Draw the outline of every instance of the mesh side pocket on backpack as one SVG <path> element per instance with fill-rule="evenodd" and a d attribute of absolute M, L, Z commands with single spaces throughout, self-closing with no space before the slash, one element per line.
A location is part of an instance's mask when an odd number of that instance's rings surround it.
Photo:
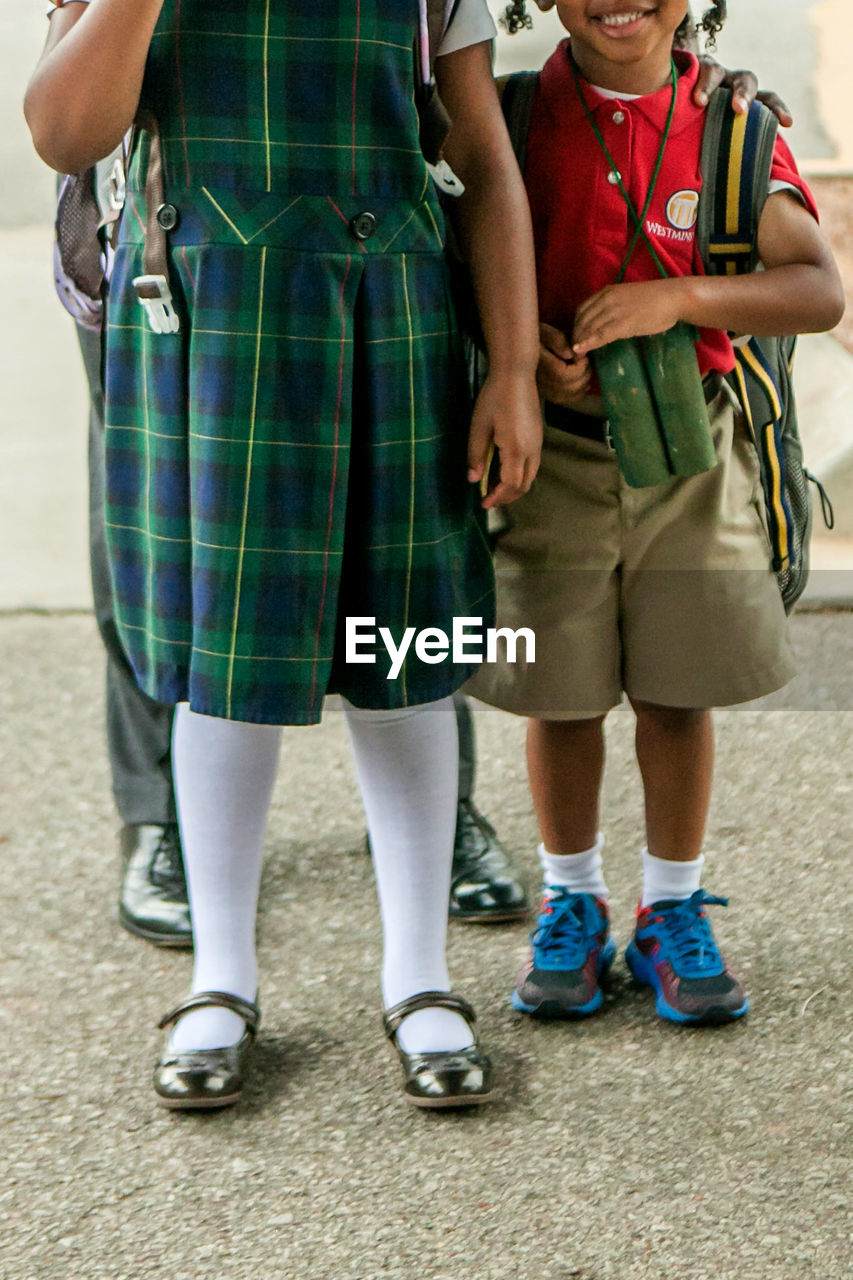
<path fill-rule="evenodd" d="M 101 216 L 95 189 L 95 169 L 91 168 L 78 175 L 65 175 L 60 182 L 55 228 L 54 275 L 56 290 L 62 304 L 77 322 L 87 328 L 98 329 L 101 323 L 102 309 L 101 291 L 104 277 L 103 255 L 98 233 Z"/>

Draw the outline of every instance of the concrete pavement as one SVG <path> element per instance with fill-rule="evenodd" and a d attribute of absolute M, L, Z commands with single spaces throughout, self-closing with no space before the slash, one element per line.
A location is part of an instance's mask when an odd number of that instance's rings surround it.
<path fill-rule="evenodd" d="M 102 655 L 91 617 L 85 555 L 85 401 L 71 325 L 54 303 L 49 272 L 50 185 L 8 131 L 3 138 L 24 179 L 2 213 L 0 341 L 4 398 L 0 421 L 0 836 L 6 894 L 0 926 L 0 1015 L 6 1024 L 0 1053 L 8 1100 L 0 1127 L 0 1276 L 15 1280 L 255 1280 L 712 1280 L 843 1280 L 849 1260 L 850 943 L 843 906 L 853 887 L 849 850 L 853 833 L 853 612 L 807 613 L 793 620 L 803 673 L 789 689 L 760 705 L 719 713 L 718 781 L 708 839 L 708 889 L 732 895 L 730 908 L 714 910 L 718 933 L 749 986 L 754 1011 L 743 1025 L 700 1033 L 660 1024 L 646 994 L 630 987 L 620 959 L 607 1008 L 583 1026 L 532 1026 L 507 1004 L 512 975 L 526 949 L 526 927 L 451 928 L 451 965 L 456 985 L 475 1000 L 498 1073 L 499 1101 L 474 1116 L 413 1114 L 400 1099 L 398 1069 L 378 1029 L 378 916 L 341 716 L 333 703 L 319 729 L 288 730 L 270 824 L 260 926 L 263 1024 L 249 1095 L 237 1110 L 214 1116 L 175 1117 L 157 1109 L 147 1080 L 161 1042 L 155 1018 L 188 987 L 190 960 L 131 938 L 116 925 L 116 827 L 102 740 Z M 481 764 L 477 798 L 523 861 L 533 888 L 535 827 L 523 774 L 523 725 L 496 712 L 478 708 Z M 625 944 L 637 887 L 641 815 L 628 712 L 617 712 L 610 737 L 605 819 L 616 938 Z M 831 339 L 817 339 L 800 360 L 812 460 L 838 467 L 849 401 L 850 360 Z M 42 33 L 39 5 L 7 0 L 0 18 L 1 107 L 10 104 Z M 853 549 L 833 536 L 819 553 L 818 594 L 847 596 Z M 784 11 L 796 20 L 831 6 L 752 0 L 731 16 Z M 830 136 L 806 95 L 803 109 L 817 150 Z M 809 59 L 808 30 L 800 25 L 788 52 Z"/>
<path fill-rule="evenodd" d="M 158 1110 L 148 1080 L 160 1043 L 155 1018 L 187 989 L 190 957 L 153 949 L 116 925 L 115 821 L 103 755 L 100 647 L 90 618 L 58 615 L 0 617 L 0 834 L 5 886 L 0 987 L 6 1096 L 0 1150 L 4 1231 L 0 1239 L 0 1275 L 13 1280 L 342 1280 L 844 1280 L 849 1273 L 850 938 L 844 906 L 853 885 L 850 857 L 853 786 L 853 615 L 809 615 L 795 619 L 795 637 L 809 677 L 773 704 L 719 713 L 718 781 L 707 843 L 709 890 L 731 894 L 730 909 L 713 908 L 717 932 L 748 985 L 754 1008 L 745 1024 L 695 1033 L 660 1023 L 647 994 L 630 987 L 620 958 L 607 1008 L 584 1025 L 532 1025 L 508 1006 L 512 975 L 526 948 L 526 926 L 451 926 L 451 970 L 455 984 L 475 1000 L 498 1074 L 499 1100 L 476 1115 L 416 1114 L 401 1101 L 398 1070 L 379 1030 L 377 912 L 341 715 L 334 705 L 316 730 L 288 730 L 270 824 L 260 923 L 262 1027 L 251 1088 L 239 1108 L 219 1115 L 179 1117 Z M 641 816 L 628 713 L 618 712 L 611 727 L 604 823 L 616 938 L 626 942 L 637 888 Z M 532 886 L 535 828 L 522 772 L 522 722 L 481 709 L 479 801 L 523 859 Z"/>

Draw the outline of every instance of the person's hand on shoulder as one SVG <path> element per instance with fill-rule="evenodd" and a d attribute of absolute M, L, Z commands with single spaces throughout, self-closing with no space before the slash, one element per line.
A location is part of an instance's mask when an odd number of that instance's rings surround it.
<path fill-rule="evenodd" d="M 760 91 L 757 77 L 751 70 L 728 70 L 708 54 L 699 57 L 700 69 L 694 92 L 694 100 L 698 106 L 706 106 L 713 92 L 720 86 L 730 89 L 732 93 L 732 108 L 735 114 L 745 114 L 756 98 L 775 114 L 781 126 L 790 128 L 794 119 L 781 97 L 772 91 Z"/>

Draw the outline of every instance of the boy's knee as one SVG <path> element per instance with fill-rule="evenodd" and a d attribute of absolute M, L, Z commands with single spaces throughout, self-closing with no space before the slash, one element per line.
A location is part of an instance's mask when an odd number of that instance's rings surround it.
<path fill-rule="evenodd" d="M 711 718 L 711 711 L 707 708 L 689 708 L 673 707 L 655 704 L 632 698 L 630 702 L 638 721 L 638 727 L 648 727 L 671 733 L 683 732 L 695 729 Z"/>
<path fill-rule="evenodd" d="M 574 733 L 580 733 L 587 732 L 592 729 L 598 729 L 602 727 L 605 720 L 605 715 L 586 719 L 565 719 L 553 720 L 531 717 L 528 721 L 529 728 L 534 732 L 556 736 L 569 736 Z"/>

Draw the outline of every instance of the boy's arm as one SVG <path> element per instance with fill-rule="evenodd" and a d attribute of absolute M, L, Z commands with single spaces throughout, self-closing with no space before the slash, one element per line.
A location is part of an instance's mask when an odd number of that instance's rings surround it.
<path fill-rule="evenodd" d="M 109 154 L 119 143 L 135 118 L 149 45 L 164 0 L 93 0 L 87 5 L 70 0 L 52 15 L 45 47 L 30 80 L 25 96 L 24 111 L 37 151 L 49 166 L 66 173 L 77 173 Z"/>
<path fill-rule="evenodd" d="M 738 276 L 688 276 L 650 282 L 609 286 L 583 303 L 577 312 L 573 342 L 575 352 L 582 355 L 615 339 L 664 332 L 680 320 L 694 325 L 762 336 L 824 331 L 837 325 L 844 311 L 844 292 L 834 259 L 814 217 L 795 196 L 783 191 L 767 197 L 759 226 L 758 251 L 764 270 Z"/>
<path fill-rule="evenodd" d="M 534 254 L 530 215 L 523 184 L 505 126 L 492 75 L 489 45 L 483 42 L 437 58 L 436 75 L 439 92 L 453 123 L 444 150 L 445 158 L 465 187 L 465 193 L 452 202 L 454 221 L 472 277 L 489 358 L 489 374 L 474 408 L 469 441 L 469 479 L 474 483 L 482 478 L 491 444 L 500 452 L 500 482 L 482 504 L 489 507 L 512 501 L 528 489 L 538 466 L 541 437 L 541 421 L 535 377 L 539 351 Z"/>

